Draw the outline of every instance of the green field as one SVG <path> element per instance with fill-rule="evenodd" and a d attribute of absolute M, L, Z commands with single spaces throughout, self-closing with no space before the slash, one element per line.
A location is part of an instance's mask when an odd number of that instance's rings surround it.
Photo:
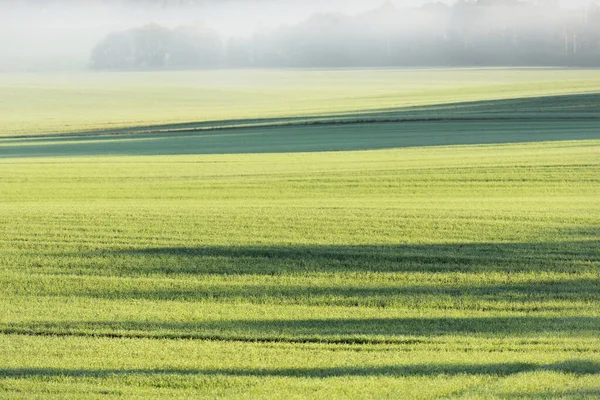
<path fill-rule="evenodd" d="M 421 105 L 417 95 L 405 99 L 412 107 L 376 101 L 371 107 L 338 101 L 321 115 L 281 114 L 283 108 L 251 118 L 234 107 L 226 121 L 210 118 L 150 121 L 124 129 L 73 133 L 62 135 L 40 130 L 44 120 L 22 121 L 27 130 L 13 131 L 3 127 L 0 149 L 0 398 L 234 398 L 597 399 L 600 395 L 600 111 L 600 96 L 565 81 L 564 92 L 530 93 L 499 101 L 481 88 L 484 99 L 431 97 Z M 531 71 L 505 71 L 508 79 L 542 87 L 545 73 L 590 78 L 596 71 L 548 71 L 533 80 Z M 452 77 L 468 70 L 431 72 L 431 92 L 459 85 Z M 365 92 L 377 92 L 388 74 L 427 74 L 423 71 L 385 71 L 381 81 L 351 80 Z M 471 72 L 488 80 L 501 70 Z M 301 87 L 300 71 L 287 77 Z M 346 71 L 355 76 L 373 71 Z M 284 71 L 275 76 L 285 82 Z"/>
<path fill-rule="evenodd" d="M 401 70 L 387 69 L 325 71 L 321 70 L 305 71 L 247 70 L 184 72 L 34 74 L 0 74 L 0 136 L 36 133 L 40 134 L 70 132 L 192 122 L 324 115 L 395 109 L 400 108 L 464 102 L 600 92 L 600 70 L 526 69 L 431 69 Z"/>

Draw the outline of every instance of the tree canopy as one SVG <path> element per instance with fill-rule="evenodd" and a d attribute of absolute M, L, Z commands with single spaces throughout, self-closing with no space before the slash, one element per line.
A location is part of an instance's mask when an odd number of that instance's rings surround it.
<path fill-rule="evenodd" d="M 250 38 L 222 38 L 215 32 L 198 25 L 168 29 L 155 24 L 109 35 L 93 51 L 92 66 L 99 69 L 229 67 L 325 67 L 404 66 L 600 66 L 600 6 L 591 6 L 583 10 L 569 11 L 560 8 L 555 1 L 539 2 L 526 2 L 518 0 L 461 0 L 450 6 L 442 3 L 432 4 L 409 10 L 401 10 L 389 3 L 378 9 L 355 16 L 336 14 L 315 15 L 302 23 L 256 34 Z"/>

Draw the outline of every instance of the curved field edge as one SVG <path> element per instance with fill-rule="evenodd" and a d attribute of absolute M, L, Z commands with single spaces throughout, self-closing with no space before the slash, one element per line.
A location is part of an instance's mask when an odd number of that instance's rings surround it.
<path fill-rule="evenodd" d="M 600 95 L 589 94 L 480 102 L 426 107 L 403 110 L 383 110 L 379 112 L 322 118 L 224 121 L 213 123 L 150 127 L 133 130 L 27 137 L 12 137 L 0 138 L 0 158 L 44 157 L 51 156 L 138 155 L 273 153 L 366 150 L 407 147 L 581 140 L 600 139 Z"/>
<path fill-rule="evenodd" d="M 195 124 L 213 121 L 252 120 L 290 118 L 326 118 L 330 115 L 350 114 L 479 101 L 591 93 L 600 93 L 600 72 L 596 70 L 516 69 L 367 70 L 334 71 L 213 71 L 157 73 L 97 73 L 62 75 L 8 74 L 0 75 L 0 89 L 3 94 L 0 105 L 4 112 L 0 117 L 0 136 L 11 136 L 106 130 L 191 123 Z"/>
<path fill-rule="evenodd" d="M 314 126 L 328 126 L 381 123 L 438 122 L 502 122 L 533 121 L 543 118 L 553 121 L 592 120 L 600 120 L 600 94 L 593 93 L 550 96 L 544 96 L 525 98 L 514 98 L 499 100 L 476 101 L 401 108 L 386 108 L 353 112 L 296 117 L 238 119 L 183 123 L 177 124 L 139 126 L 124 128 L 55 134 L 10 136 L 0 137 L 0 142 L 23 139 L 34 139 L 38 138 L 50 140 L 91 136 L 95 138 L 103 136 L 203 132 L 249 128 L 268 128 Z"/>

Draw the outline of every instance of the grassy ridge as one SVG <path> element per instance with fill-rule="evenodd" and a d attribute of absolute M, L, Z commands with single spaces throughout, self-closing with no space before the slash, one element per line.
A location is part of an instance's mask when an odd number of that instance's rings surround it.
<path fill-rule="evenodd" d="M 0 110 L 0 136 L 108 130 L 130 127 L 210 121 L 267 118 L 283 118 L 305 116 L 324 116 L 336 113 L 351 113 L 473 101 L 588 93 L 598 93 L 600 89 L 600 70 L 531 69 L 375 70 L 315 71 L 213 71 L 158 73 L 87 73 L 63 75 L 7 74 L 0 75 Z"/>
<path fill-rule="evenodd" d="M 154 126 L 88 133 L 0 138 L 0 157 L 86 156 L 99 155 L 162 155 L 305 152 L 376 149 L 400 147 L 469 144 L 531 142 L 538 141 L 600 139 L 600 95 L 588 94 L 477 102 L 369 112 L 347 115 L 299 118 L 220 121 L 222 122 Z"/>
<path fill-rule="evenodd" d="M 600 326 L 598 269 L 600 265 L 600 140 L 491 145 L 410 148 L 359 152 L 156 156 L 8 158 L 0 160 L 0 328 L 0 397 L 18 397 L 24 392 L 46 398 L 183 397 L 187 396 L 277 398 L 398 398 L 398 393 L 414 398 L 596 398 L 600 392 L 598 356 Z M 28 146 L 15 142 L 15 152 Z"/>

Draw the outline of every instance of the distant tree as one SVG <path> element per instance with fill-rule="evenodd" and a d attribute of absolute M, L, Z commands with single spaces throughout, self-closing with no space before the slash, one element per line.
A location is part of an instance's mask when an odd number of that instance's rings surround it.
<path fill-rule="evenodd" d="M 136 30 L 132 31 L 134 48 L 133 63 L 133 68 L 158 69 L 167 67 L 170 55 L 170 50 L 172 38 L 172 34 L 170 30 L 155 24 L 150 24 Z"/>
<path fill-rule="evenodd" d="M 171 33 L 168 29 L 159 26 L 155 24 L 151 24 L 140 28 L 123 32 L 111 34 L 93 49 L 91 59 L 92 67 L 96 69 L 153 69 L 164 68 L 167 64 L 169 56 L 169 45 Z"/>
<path fill-rule="evenodd" d="M 388 66 L 600 66 L 600 5 L 591 5 L 587 9 L 573 10 L 562 9 L 555 0 L 458 0 L 452 5 L 436 3 L 408 10 L 399 10 L 390 1 L 377 9 L 354 16 L 338 14 L 320 14 L 294 25 L 258 33 L 250 38 L 231 38 L 224 42 L 217 33 L 199 25 L 186 26 L 172 29 L 151 25 L 107 36 L 93 51 L 91 61 L 92 67 L 102 69 L 206 68 L 224 65 L 236 67 L 341 67 Z M 148 4 L 180 7 L 201 2 L 193 0 L 167 1 L 147 0 Z"/>
<path fill-rule="evenodd" d="M 222 62 L 224 49 L 220 36 L 214 31 L 207 29 L 200 25 L 179 27 L 172 32 L 168 64 L 173 67 L 179 68 L 200 67 L 209 67 L 218 65 Z"/>
<path fill-rule="evenodd" d="M 91 65 L 93 69 L 151 69 L 208 67 L 218 65 L 222 57 L 223 50 L 220 38 L 216 33 L 198 26 L 181 27 L 173 30 L 155 24 L 151 24 L 135 29 L 109 35 L 92 50 Z"/>

